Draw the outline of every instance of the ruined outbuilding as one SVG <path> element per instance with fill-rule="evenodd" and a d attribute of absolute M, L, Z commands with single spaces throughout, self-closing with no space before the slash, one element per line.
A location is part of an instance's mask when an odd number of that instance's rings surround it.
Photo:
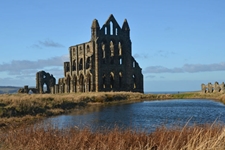
<path fill-rule="evenodd" d="M 215 84 L 208 83 L 207 85 L 203 84 L 201 84 L 201 91 L 204 93 L 210 93 L 223 92 L 221 93 L 225 92 L 225 85 L 223 81 L 220 85 L 218 82 L 213 83 Z"/>
<path fill-rule="evenodd" d="M 50 74 L 45 72 L 46 71 L 40 71 L 36 73 L 36 88 L 38 92 L 38 93 L 42 94 L 43 93 L 52 93 L 55 91 L 51 91 L 51 87 L 54 87 L 56 83 L 56 80 L 53 75 Z"/>
<path fill-rule="evenodd" d="M 50 87 L 54 87 L 56 83 L 56 80 L 53 75 L 48 73 L 44 71 L 40 71 L 36 73 L 36 88 L 29 88 L 28 85 L 25 85 L 24 88 L 20 88 L 18 91 L 18 93 L 41 93 L 39 94 L 48 93 L 53 93 L 55 92 L 50 90 L 53 89 Z"/>

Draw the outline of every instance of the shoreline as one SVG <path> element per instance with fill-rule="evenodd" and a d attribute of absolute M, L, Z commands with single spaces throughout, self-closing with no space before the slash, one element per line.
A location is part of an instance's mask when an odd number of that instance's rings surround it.
<path fill-rule="evenodd" d="M 24 94 L 0 94 L 0 129 L 11 128 L 18 127 L 23 124 L 31 124 L 47 117 L 55 116 L 65 114 L 71 113 L 75 109 L 80 109 L 87 106 L 104 105 L 122 104 L 140 102 L 146 100 L 151 101 L 155 100 L 190 99 L 209 99 L 217 101 L 225 104 L 225 93 L 211 93 L 191 92 L 171 94 L 148 94 L 129 92 L 100 92 L 98 93 L 81 93 L 59 94 Z"/>

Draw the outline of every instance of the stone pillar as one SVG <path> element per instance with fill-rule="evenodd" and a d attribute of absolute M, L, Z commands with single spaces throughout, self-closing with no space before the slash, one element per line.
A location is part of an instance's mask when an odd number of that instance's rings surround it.
<path fill-rule="evenodd" d="M 51 94 L 55 94 L 55 87 L 53 86 L 49 88 L 51 88 Z"/>
<path fill-rule="evenodd" d="M 55 86 L 55 94 L 58 94 L 59 92 L 59 85 L 57 83 Z"/>
<path fill-rule="evenodd" d="M 70 83 L 70 93 L 73 93 L 74 91 L 74 82 L 71 78 Z"/>
<path fill-rule="evenodd" d="M 208 83 L 208 93 L 212 93 L 213 92 L 213 88 L 211 83 Z"/>
<path fill-rule="evenodd" d="M 221 85 L 220 84 L 221 92 L 225 92 L 225 85 L 223 81 Z"/>
<path fill-rule="evenodd" d="M 204 93 L 206 93 L 206 88 L 205 84 L 201 84 L 201 91 Z"/>
<path fill-rule="evenodd" d="M 215 82 L 214 87 L 214 92 L 220 92 L 221 89 L 218 82 Z"/>
<path fill-rule="evenodd" d="M 28 85 L 25 85 L 24 88 L 24 93 L 28 93 L 29 92 Z"/>
<path fill-rule="evenodd" d="M 67 83 L 66 85 L 65 83 L 65 89 L 64 93 L 68 93 L 68 88 L 69 88 Z"/>

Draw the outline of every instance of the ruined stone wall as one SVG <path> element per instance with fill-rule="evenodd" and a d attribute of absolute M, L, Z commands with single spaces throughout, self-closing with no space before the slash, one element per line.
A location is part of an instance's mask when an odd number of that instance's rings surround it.
<path fill-rule="evenodd" d="M 45 72 L 46 71 L 40 71 L 36 73 L 36 88 L 29 88 L 28 85 L 25 85 L 24 88 L 19 89 L 18 92 L 19 93 L 27 93 L 25 94 L 32 93 L 41 93 L 39 94 L 48 93 L 56 93 L 57 90 L 53 87 L 55 87 L 56 80 L 53 76 L 53 75 L 50 74 Z"/>
<path fill-rule="evenodd" d="M 96 51 L 98 52 L 96 55 L 96 62 L 98 70 L 96 74 L 98 81 L 98 91 L 132 91 L 143 92 L 143 76 L 141 72 L 141 69 L 138 64 L 132 56 L 131 53 L 131 49 L 130 30 L 129 26 L 126 20 L 124 22 L 122 28 L 118 24 L 112 14 L 102 28 L 93 33 L 98 33 L 97 38 L 96 46 L 97 44 Z M 132 66 L 134 62 L 136 65 Z"/>
<path fill-rule="evenodd" d="M 53 76 L 54 75 L 49 75 L 51 74 L 44 72 L 46 71 L 40 71 L 36 73 L 36 88 L 39 94 L 40 93 L 52 93 L 51 91 L 51 87 L 54 87 L 55 86 L 56 80 Z M 46 87 L 46 89 L 43 88 Z"/>
<path fill-rule="evenodd" d="M 213 93 L 220 92 L 224 93 L 225 91 L 225 85 L 223 81 L 220 85 L 218 82 L 213 83 L 215 84 L 208 83 L 207 85 L 203 84 L 201 86 L 201 91 L 204 93 Z"/>
<path fill-rule="evenodd" d="M 118 24 L 113 15 L 110 16 L 101 29 L 98 22 L 95 18 L 92 23 L 91 30 L 91 41 L 73 46 L 69 48 L 70 61 L 64 63 L 64 77 L 59 79 L 58 84 L 54 85 L 51 91 L 55 91 L 52 93 L 62 93 L 85 92 L 115 91 L 128 91 L 143 92 L 143 77 L 140 66 L 132 56 L 130 34 L 130 29 L 126 19 L 124 22 L 122 28 Z"/>

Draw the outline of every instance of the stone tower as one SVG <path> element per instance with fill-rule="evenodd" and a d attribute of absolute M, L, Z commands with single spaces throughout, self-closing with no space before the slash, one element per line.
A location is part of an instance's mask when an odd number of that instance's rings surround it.
<path fill-rule="evenodd" d="M 93 20 L 91 28 L 91 38 L 89 42 L 84 43 L 69 47 L 70 62 L 64 62 L 64 78 L 60 78 L 57 85 L 55 85 L 55 91 L 59 91 L 57 93 L 87 92 L 117 91 L 124 91 L 143 92 L 143 77 L 142 70 L 136 60 L 132 56 L 130 34 L 130 29 L 127 20 L 125 19 L 121 28 L 115 19 L 113 15 L 110 15 L 108 19 L 102 27 L 100 28 L 97 18 Z"/>

